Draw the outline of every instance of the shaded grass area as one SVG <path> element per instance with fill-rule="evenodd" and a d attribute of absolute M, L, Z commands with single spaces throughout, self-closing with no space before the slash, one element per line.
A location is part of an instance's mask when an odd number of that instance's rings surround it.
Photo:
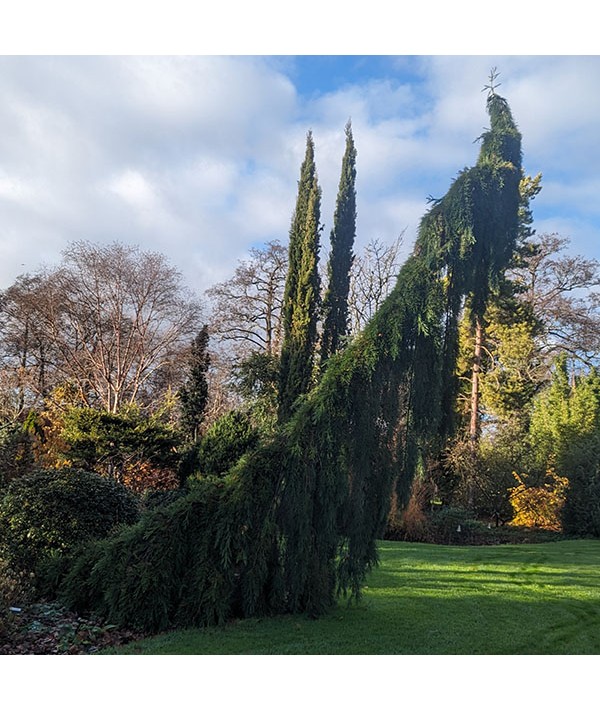
<path fill-rule="evenodd" d="M 327 615 L 317 620 L 296 616 L 242 620 L 220 628 L 176 631 L 143 640 L 111 652 L 122 654 L 356 654 L 500 654 L 600 654 L 600 541 L 580 540 L 542 544 L 469 547 L 401 543 L 388 541 L 380 543 L 381 564 L 370 576 L 361 602 L 350 606 L 342 602 Z"/>

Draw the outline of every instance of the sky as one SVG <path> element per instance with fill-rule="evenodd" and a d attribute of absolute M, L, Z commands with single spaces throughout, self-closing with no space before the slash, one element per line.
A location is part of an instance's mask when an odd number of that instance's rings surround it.
<path fill-rule="evenodd" d="M 119 241 L 164 253 L 198 294 L 230 275 L 249 249 L 275 238 L 286 244 L 308 130 L 312 131 L 322 195 L 322 258 L 326 258 L 344 147 L 344 126 L 350 118 L 357 151 L 357 250 L 374 238 L 389 243 L 404 233 L 403 252 L 410 251 L 429 196 L 442 197 L 459 170 L 477 160 L 478 138 L 488 125 L 484 88 L 494 67 L 499 71 L 497 92 L 507 98 L 523 137 L 524 168 L 528 174 L 542 173 L 542 191 L 532 205 L 537 232 L 556 232 L 571 240 L 573 251 L 600 259 L 600 142 L 597 138 L 600 94 L 591 88 L 600 71 L 600 56 L 322 55 L 149 55 L 49 56 L 0 56 L 0 289 L 9 286 L 18 274 L 35 271 L 43 264 L 56 264 L 65 245 L 77 239 L 105 243 Z"/>
<path fill-rule="evenodd" d="M 392 22 L 384 1 L 372 0 L 367 10 L 341 13 L 335 4 L 305 0 L 302 13 L 279 15 L 260 0 L 251 4 L 226 1 L 193 14 L 185 0 L 166 3 L 131 0 L 88 2 L 23 0 L 9 9 L 0 30 L 0 114 L 0 289 L 8 287 L 18 275 L 57 263 L 65 246 L 78 239 L 104 243 L 118 241 L 165 254 L 197 294 L 230 276 L 249 250 L 275 238 L 286 245 L 308 130 L 312 131 L 322 198 L 322 260 L 326 260 L 344 146 L 344 126 L 351 119 L 357 152 L 357 251 L 374 238 L 389 244 L 403 233 L 403 254 L 408 255 L 430 196 L 441 197 L 459 171 L 477 161 L 478 138 L 488 126 L 484 88 L 494 67 L 499 73 L 497 92 L 506 97 L 523 135 L 524 168 L 528 174 L 543 173 L 542 191 L 532 205 L 537 232 L 556 232 L 570 239 L 573 251 L 600 259 L 599 144 L 597 137 L 600 96 L 592 87 L 600 68 L 600 55 L 576 54 L 597 46 L 594 29 L 575 11 L 581 0 L 572 0 L 573 14 L 543 12 L 505 0 L 503 13 L 470 1 L 403 7 L 402 23 Z"/>

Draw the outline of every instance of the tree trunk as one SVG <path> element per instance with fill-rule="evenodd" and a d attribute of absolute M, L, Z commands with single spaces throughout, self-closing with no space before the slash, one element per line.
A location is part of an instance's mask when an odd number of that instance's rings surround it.
<path fill-rule="evenodd" d="M 479 440 L 480 429 L 479 416 L 479 377 L 481 366 L 482 340 L 482 331 L 481 316 L 475 316 L 475 341 L 473 362 L 472 375 L 471 405 L 470 408 L 470 422 L 469 433 L 472 449 L 475 450 Z"/>
<path fill-rule="evenodd" d="M 470 418 L 469 435 L 472 458 L 472 465 L 473 471 L 470 473 L 467 490 L 468 506 L 472 508 L 474 501 L 474 479 L 480 431 L 479 410 L 479 394 L 482 345 L 482 325 L 480 315 L 475 315 L 475 338 L 473 362 L 472 375 L 472 384 L 470 410 Z"/>

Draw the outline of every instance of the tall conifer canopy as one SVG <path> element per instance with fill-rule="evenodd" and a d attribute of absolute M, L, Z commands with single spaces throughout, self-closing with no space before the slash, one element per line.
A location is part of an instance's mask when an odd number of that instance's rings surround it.
<path fill-rule="evenodd" d="M 314 142 L 310 131 L 307 136 L 305 157 L 301 169 L 296 205 L 291 224 L 289 240 L 289 259 L 288 274 L 285 287 L 282 314 L 284 332 L 281 357 L 279 399 L 279 417 L 281 421 L 287 420 L 298 397 L 308 392 L 312 384 L 313 368 L 317 334 L 320 282 L 318 267 L 320 228 L 320 212 L 321 190 L 318 184 L 314 152 Z"/>
<path fill-rule="evenodd" d="M 401 505 L 406 501 L 414 475 L 447 428 L 447 414 L 454 392 L 458 316 L 465 297 L 469 294 L 474 308 L 484 309 L 491 288 L 507 265 L 517 239 L 521 172 L 521 139 L 506 101 L 491 90 L 486 103 L 492 126 L 483 136 L 477 165 L 460 173 L 444 197 L 436 202 L 422 220 L 413 253 L 402 267 L 395 288 L 363 332 L 346 350 L 330 359 L 320 385 L 312 391 L 291 422 L 287 432 L 288 459 L 278 483 L 281 487 L 280 526 L 284 541 L 286 582 L 292 609 L 318 608 L 333 599 L 335 588 L 358 592 L 368 568 L 377 561 L 376 540 L 385 526 L 392 489 L 395 483 Z"/>
<path fill-rule="evenodd" d="M 356 192 L 355 188 L 356 172 L 356 153 L 350 121 L 346 124 L 346 146 L 343 158 L 333 226 L 330 237 L 331 249 L 328 265 L 329 284 L 324 299 L 324 317 L 321 350 L 321 362 L 323 363 L 342 346 L 344 339 L 348 334 L 348 296 L 350 284 L 350 272 L 353 260 L 353 248 L 356 232 Z"/>

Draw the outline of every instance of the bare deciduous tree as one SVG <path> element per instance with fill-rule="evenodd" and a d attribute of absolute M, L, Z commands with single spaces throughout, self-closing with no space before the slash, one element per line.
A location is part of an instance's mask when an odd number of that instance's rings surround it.
<path fill-rule="evenodd" d="M 199 321 L 199 304 L 183 286 L 181 276 L 163 255 L 116 243 L 105 246 L 76 241 L 64 251 L 62 263 L 56 268 L 39 274 L 31 316 L 35 325 L 37 337 L 45 344 L 48 360 L 44 368 L 52 370 L 55 380 L 68 380 L 76 385 L 82 402 L 116 413 L 122 405 L 137 402 L 160 372 L 171 363 L 197 330 Z"/>
<path fill-rule="evenodd" d="M 371 240 L 359 254 L 355 256 L 350 277 L 349 312 L 351 323 L 351 333 L 355 334 L 362 330 L 375 313 L 395 284 L 401 264 L 400 251 L 403 241 L 403 232 L 392 244 L 386 244 L 377 239 Z"/>
<path fill-rule="evenodd" d="M 48 373 L 51 354 L 40 325 L 38 314 L 38 307 L 45 289 L 45 281 L 41 275 L 23 275 L 18 277 L 13 285 L 3 292 L 0 298 L 0 328 L 2 385 L 0 389 L 3 401 L 12 403 L 11 409 L 15 417 L 36 404 L 38 400 L 46 394 L 49 387 Z"/>
<path fill-rule="evenodd" d="M 600 262 L 564 252 L 570 241 L 556 234 L 543 234 L 530 240 L 528 253 L 523 256 L 518 266 L 509 272 L 509 277 L 517 284 L 521 291 L 519 298 L 528 304 L 542 326 L 538 340 L 541 353 L 548 357 L 563 352 L 587 362 L 595 360 L 600 354 L 600 296 L 593 288 L 600 286 Z"/>
<path fill-rule="evenodd" d="M 276 354 L 280 351 L 282 334 L 281 311 L 288 259 L 287 249 L 276 240 L 268 242 L 263 248 L 254 248 L 250 250 L 250 259 L 239 263 L 232 278 L 209 289 L 206 293 L 213 305 L 213 314 L 210 326 L 211 335 L 233 346 L 236 356 L 243 357 L 254 351 L 263 351 L 269 354 Z"/>

